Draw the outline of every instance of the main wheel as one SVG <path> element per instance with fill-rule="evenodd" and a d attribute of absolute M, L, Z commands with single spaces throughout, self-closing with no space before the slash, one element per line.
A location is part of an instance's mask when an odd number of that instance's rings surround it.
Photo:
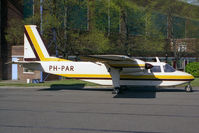
<path fill-rule="evenodd" d="M 191 85 L 189 84 L 185 87 L 185 91 L 188 92 L 192 92 L 193 91 Z"/>
<path fill-rule="evenodd" d="M 118 87 L 116 87 L 116 89 L 115 87 L 112 93 L 112 94 L 116 94 L 116 95 L 120 92 L 120 88 Z"/>

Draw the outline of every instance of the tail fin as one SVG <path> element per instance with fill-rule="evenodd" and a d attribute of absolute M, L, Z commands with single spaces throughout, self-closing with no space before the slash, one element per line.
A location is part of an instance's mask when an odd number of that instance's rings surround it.
<path fill-rule="evenodd" d="M 36 25 L 25 25 L 24 43 L 24 60 L 27 61 L 68 61 L 63 59 L 58 58 L 50 57 L 48 52 L 44 44 L 38 31 L 36 27 Z"/>

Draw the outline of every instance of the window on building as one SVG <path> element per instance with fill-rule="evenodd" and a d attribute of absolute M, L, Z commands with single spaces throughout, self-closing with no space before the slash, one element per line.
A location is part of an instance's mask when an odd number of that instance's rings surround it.
<path fill-rule="evenodd" d="M 27 68 L 23 68 L 23 73 L 35 74 L 34 73 L 34 71 Z"/>
<path fill-rule="evenodd" d="M 178 52 L 186 52 L 187 48 L 186 42 L 183 42 L 179 44 L 178 47 Z"/>

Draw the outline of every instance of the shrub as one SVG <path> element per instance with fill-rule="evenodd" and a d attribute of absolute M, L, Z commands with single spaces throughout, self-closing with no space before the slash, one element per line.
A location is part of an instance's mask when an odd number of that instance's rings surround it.
<path fill-rule="evenodd" d="M 191 74 L 195 77 L 199 77 L 199 62 L 193 62 L 191 63 L 190 63 L 186 65 L 185 70 L 186 72 Z"/>

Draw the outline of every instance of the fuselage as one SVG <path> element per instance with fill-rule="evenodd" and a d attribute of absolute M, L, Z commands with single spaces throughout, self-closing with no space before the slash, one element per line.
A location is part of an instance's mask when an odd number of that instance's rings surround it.
<path fill-rule="evenodd" d="M 187 73 L 179 71 L 176 70 L 167 64 L 162 62 L 146 62 L 154 66 L 150 69 L 139 69 L 141 70 L 136 72 L 136 68 L 127 67 L 125 68 L 121 68 L 120 73 L 120 80 L 119 84 L 121 85 L 138 86 L 174 86 L 187 83 L 195 79 L 194 78 L 193 76 Z M 109 72 L 108 71 L 109 68 L 105 64 L 97 62 L 98 63 L 88 62 L 84 62 L 62 61 L 49 61 L 47 62 L 44 61 L 40 62 L 41 66 L 40 70 L 44 71 L 44 72 L 61 76 L 78 79 L 103 85 L 113 85 L 112 78 Z M 30 68 L 33 69 L 35 68 Z"/>

